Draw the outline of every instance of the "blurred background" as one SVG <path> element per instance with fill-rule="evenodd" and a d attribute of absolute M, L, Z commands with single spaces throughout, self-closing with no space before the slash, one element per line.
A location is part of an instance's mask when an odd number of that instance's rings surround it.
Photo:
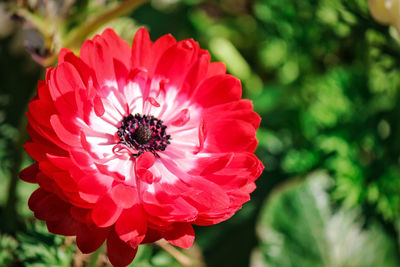
<path fill-rule="evenodd" d="M 147 26 L 153 40 L 169 32 L 178 39 L 193 38 L 212 54 L 213 61 L 224 61 L 229 72 L 242 80 L 245 99 L 250 98 L 263 121 L 257 133 L 259 144 L 257 155 L 264 163 L 265 169 L 249 202 L 231 219 L 214 226 L 196 228 L 196 246 L 181 252 L 191 258 L 194 266 L 225 267 L 235 266 L 244 267 L 282 266 L 311 267 L 317 266 L 370 267 L 400 266 L 400 36 L 395 27 L 381 25 L 372 18 L 366 0 L 153 0 L 136 8 L 111 15 L 107 12 L 123 2 L 114 0 L 34 0 L 26 1 L 17 0 L 0 2 L 0 266 L 110 266 L 102 250 L 95 255 L 84 256 L 78 251 L 72 239 L 48 234 L 45 224 L 34 219 L 26 203 L 35 186 L 17 180 L 18 171 L 32 163 L 21 147 L 27 138 L 25 112 L 28 101 L 35 94 L 37 81 L 44 78 L 45 67 L 56 63 L 54 57 L 61 46 L 67 46 L 77 51 L 82 41 L 111 26 L 130 44 L 138 27 Z M 158 246 L 140 246 L 138 254 L 131 266 L 141 267 L 183 266 Z M 99 23 L 95 20 L 102 14 L 109 14 Z M 88 29 L 79 31 L 83 25 L 92 25 Z"/>

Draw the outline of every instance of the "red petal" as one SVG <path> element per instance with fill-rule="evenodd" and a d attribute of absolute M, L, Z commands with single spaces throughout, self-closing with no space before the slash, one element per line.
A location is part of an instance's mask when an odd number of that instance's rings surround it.
<path fill-rule="evenodd" d="M 102 102 L 100 97 L 98 96 L 97 95 L 94 99 L 94 109 L 97 116 L 100 117 L 104 115 L 105 111 L 104 106 Z"/>
<path fill-rule="evenodd" d="M 199 57 L 195 63 L 188 72 L 184 80 L 184 82 L 180 91 L 180 94 L 184 94 L 188 95 L 185 97 L 191 97 L 193 93 L 202 80 L 206 78 L 207 71 L 210 64 L 210 56 L 208 52 L 207 52 L 203 54 L 199 56 Z"/>
<path fill-rule="evenodd" d="M 54 185 L 54 181 L 45 175 L 41 172 L 40 171 L 37 175 L 36 180 L 37 178 L 37 183 L 39 184 L 40 188 L 41 188 L 46 191 L 51 192 L 55 189 L 52 188 L 56 185 Z"/>
<path fill-rule="evenodd" d="M 62 157 L 54 155 L 47 154 L 47 157 L 52 164 L 56 167 L 62 170 L 68 170 L 72 169 L 75 165 L 71 160 L 69 157 Z"/>
<path fill-rule="evenodd" d="M 120 207 L 125 209 L 129 208 L 133 206 L 137 197 L 137 192 L 135 188 L 122 184 L 118 184 L 112 188 L 110 195 L 114 202 Z"/>
<path fill-rule="evenodd" d="M 145 69 L 149 73 L 150 77 L 153 76 L 154 71 L 160 58 L 165 52 L 169 48 L 176 43 L 175 39 L 169 34 L 163 36 L 156 41 L 152 44 L 150 37 L 146 29 L 144 28 L 139 29 L 135 35 L 132 46 L 131 69 L 138 68 Z"/>
<path fill-rule="evenodd" d="M 154 183 L 153 182 L 154 180 L 154 176 L 152 172 L 146 169 L 138 169 L 137 171 L 136 169 L 136 174 L 139 179 L 144 182 L 148 184 Z"/>
<path fill-rule="evenodd" d="M 107 241 L 107 245 L 108 257 L 110 261 L 113 265 L 115 267 L 123 267 L 129 265 L 133 260 L 137 252 L 137 248 L 133 248 L 126 243 L 122 241 L 114 231 L 112 231 L 109 235 Z"/>
<path fill-rule="evenodd" d="M 73 206 L 72 206 L 70 210 L 70 212 L 73 218 L 78 221 L 83 223 L 87 223 L 88 222 L 88 218 L 91 210 L 89 209 L 85 209 Z"/>
<path fill-rule="evenodd" d="M 210 77 L 218 75 L 225 74 L 226 72 L 226 67 L 224 63 L 220 62 L 214 62 L 210 64 L 208 68 L 207 77 Z"/>
<path fill-rule="evenodd" d="M 71 130 L 72 129 L 67 129 L 66 124 L 62 122 L 59 116 L 55 114 L 51 116 L 50 121 L 51 124 L 55 132 L 60 140 L 67 144 L 75 147 L 79 147 L 80 145 L 80 140 L 78 135 L 74 134 Z"/>
<path fill-rule="evenodd" d="M 252 182 L 261 175 L 263 169 L 263 165 L 260 161 L 254 154 L 250 153 L 235 153 L 233 157 L 226 167 L 218 171 L 218 172 L 207 175 L 205 178 L 219 185 L 226 190 L 236 190 L 250 182 Z"/>
<path fill-rule="evenodd" d="M 146 152 L 142 154 L 136 159 L 136 169 L 147 169 L 154 165 L 155 159 L 154 154 L 150 152 Z"/>
<path fill-rule="evenodd" d="M 104 85 L 107 80 L 116 80 L 115 69 L 115 61 L 125 65 L 125 69 L 129 69 L 129 60 L 131 53 L 129 45 L 116 35 L 114 31 L 110 29 L 106 29 L 102 35 L 97 35 L 91 40 L 86 41 L 82 46 L 80 52 L 81 59 L 95 70 L 95 74 L 100 85 Z"/>
<path fill-rule="evenodd" d="M 62 150 L 55 146 L 51 146 L 45 143 L 40 143 L 29 141 L 25 143 L 24 148 L 27 152 L 35 161 L 39 162 L 43 161 L 47 161 L 47 158 L 46 153 L 54 155 L 66 156 L 65 151 Z"/>
<path fill-rule="evenodd" d="M 51 193 L 45 191 L 40 188 L 34 191 L 29 199 L 28 203 L 29 207 L 34 213 L 35 217 L 41 220 L 50 221 L 57 221 L 63 218 L 66 213 L 69 214 L 70 205 L 61 200 L 55 195 Z"/>
<path fill-rule="evenodd" d="M 196 90 L 193 97 L 194 101 L 195 101 L 204 107 L 210 107 L 215 105 L 222 104 L 230 102 L 240 100 L 242 91 L 241 88 L 241 84 L 239 80 L 233 76 L 225 74 L 223 75 L 214 76 L 205 80 Z"/>
<path fill-rule="evenodd" d="M 19 178 L 26 182 L 31 183 L 36 183 L 36 175 L 39 171 L 39 167 L 37 163 L 35 164 L 33 164 L 21 171 L 19 175 Z"/>
<path fill-rule="evenodd" d="M 234 154 L 230 153 L 226 154 L 213 156 L 214 157 L 206 157 L 200 158 L 196 160 L 196 167 L 189 173 L 192 174 L 196 175 L 205 176 L 214 173 L 226 167 L 232 159 Z"/>
<path fill-rule="evenodd" d="M 130 62 L 131 50 L 130 45 L 124 40 L 119 37 L 111 28 L 107 28 L 102 34 L 101 36 L 105 39 L 109 47 L 109 52 L 112 52 L 112 55 L 114 59 L 122 63 L 126 66 L 128 67 L 130 66 Z"/>
<path fill-rule="evenodd" d="M 62 219 L 55 221 L 47 221 L 46 224 L 49 231 L 50 232 L 54 234 L 62 235 L 67 236 L 75 236 L 80 226 L 80 223 L 73 218 L 69 213 L 65 213 Z"/>
<path fill-rule="evenodd" d="M 53 99 L 57 104 L 61 104 L 63 101 L 63 106 L 70 107 L 70 109 L 77 107 L 73 96 L 75 95 L 74 91 L 79 88 L 85 88 L 85 85 L 82 80 L 75 66 L 68 62 L 64 62 L 60 64 L 55 68 L 51 76 L 49 84 L 50 93 Z M 70 112 L 74 112 L 76 110 L 65 110 Z"/>
<path fill-rule="evenodd" d="M 132 68 L 143 68 L 147 69 L 150 65 L 150 64 L 152 57 L 151 48 L 152 44 L 148 31 L 143 27 L 136 32 L 133 42 L 132 47 L 131 64 Z"/>
<path fill-rule="evenodd" d="M 137 247 L 141 243 L 145 236 L 147 229 L 147 215 L 144 211 L 141 205 L 136 205 L 132 207 L 123 211 L 121 215 L 117 221 L 115 226 L 115 230 L 118 235 L 120 239 L 127 243 L 133 248 Z"/>
<path fill-rule="evenodd" d="M 255 136 L 255 128 L 250 124 L 244 121 L 237 120 L 233 120 L 225 119 L 226 120 L 212 121 L 207 121 L 207 139 L 205 145 L 205 150 L 211 152 L 254 152 L 257 146 L 258 141 Z"/>
<path fill-rule="evenodd" d="M 164 239 L 165 239 L 170 243 L 176 246 L 184 248 L 190 248 L 193 244 L 195 237 L 195 233 L 191 224 L 189 223 L 177 223 L 175 224 L 174 225 L 174 229 L 163 234 Z"/>
<path fill-rule="evenodd" d="M 148 228 L 147 229 L 146 235 L 145 237 L 142 241 L 141 244 L 144 244 L 153 243 L 161 239 L 162 237 L 160 231 L 154 229 Z"/>
<path fill-rule="evenodd" d="M 96 251 L 104 242 L 109 234 L 110 230 L 110 228 L 105 228 L 89 227 L 86 225 L 82 223 L 78 229 L 77 234 L 76 242 L 79 249 L 84 253 L 90 253 Z"/>
<path fill-rule="evenodd" d="M 93 221 L 97 226 L 102 227 L 106 227 L 110 226 L 116 222 L 122 211 L 122 209 L 116 205 L 116 204 L 109 195 L 105 195 L 96 205 L 93 209 L 91 214 Z"/>
<path fill-rule="evenodd" d="M 172 119 L 172 123 L 171 123 L 173 126 L 180 127 L 184 126 L 190 119 L 190 113 L 188 109 L 186 108 L 182 110 L 176 117 Z"/>
<path fill-rule="evenodd" d="M 108 191 L 112 184 L 113 180 L 111 177 L 97 173 L 93 173 L 95 174 L 89 174 L 81 179 L 79 180 L 78 185 L 79 194 L 80 194 L 82 198 L 90 202 L 94 202 L 96 201 Z"/>
<path fill-rule="evenodd" d="M 146 99 L 150 102 L 149 103 L 155 107 L 160 107 L 160 105 L 153 97 L 149 97 Z"/>
<path fill-rule="evenodd" d="M 203 118 L 207 121 L 218 120 L 225 118 L 233 119 L 242 120 L 249 123 L 253 125 L 256 130 L 260 126 L 261 119 L 258 114 L 253 111 L 253 105 L 251 101 L 246 99 L 243 99 L 239 101 L 230 102 L 225 104 L 214 106 L 205 110 L 203 114 Z"/>
<path fill-rule="evenodd" d="M 74 66 L 79 73 L 82 80 L 85 84 L 86 87 L 88 87 L 90 83 L 96 82 L 95 87 L 98 87 L 97 82 L 94 78 L 94 73 L 92 69 L 84 62 L 83 62 L 81 58 L 77 57 L 73 52 L 68 49 L 64 48 L 62 48 L 59 53 L 58 59 L 58 63 L 60 64 L 64 62 L 68 62 Z M 81 90 L 84 91 L 86 90 Z"/>
<path fill-rule="evenodd" d="M 46 175 L 53 179 L 62 190 L 70 192 L 76 192 L 77 190 L 77 185 L 76 183 L 71 176 L 71 174 L 67 172 L 62 171 L 58 171 L 56 172 L 52 172 L 52 174 Z M 43 162 L 39 164 L 44 171 L 44 167 L 41 166 L 46 164 L 43 164 L 48 162 Z"/>
<path fill-rule="evenodd" d="M 152 55 L 153 53 L 151 68 L 150 67 L 149 72 L 152 76 L 155 68 L 156 68 L 157 64 L 161 57 L 169 48 L 173 46 L 176 42 L 175 38 L 170 34 L 166 34 L 155 41 L 152 46 Z"/>
<path fill-rule="evenodd" d="M 161 57 L 158 62 L 155 70 L 154 75 L 161 78 L 166 78 L 170 81 L 168 82 L 180 87 L 186 75 L 184 75 L 193 63 L 197 56 L 199 48 L 198 44 L 192 40 L 184 40 L 177 43 L 166 51 Z"/>

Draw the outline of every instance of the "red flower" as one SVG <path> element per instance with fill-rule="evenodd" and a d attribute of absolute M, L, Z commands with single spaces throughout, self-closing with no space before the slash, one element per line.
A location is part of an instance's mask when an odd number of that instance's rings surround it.
<path fill-rule="evenodd" d="M 241 100 L 241 84 L 238 79 L 227 74 L 224 65 L 218 62 L 210 63 L 210 55 L 192 40 L 177 41 L 170 35 L 165 35 L 152 44 L 146 29 L 141 28 L 135 36 L 132 48 L 110 29 L 83 44 L 79 58 L 65 48 L 60 52 L 58 67 L 48 69 L 46 79 L 38 83 L 38 95 L 30 102 L 27 114 L 29 121 L 28 130 L 32 140 L 25 144 L 25 149 L 37 163 L 20 172 L 21 179 L 41 186 L 30 196 L 29 205 L 36 218 L 46 221 L 49 231 L 56 234 L 75 236 L 78 247 L 85 253 L 93 252 L 107 240 L 108 257 L 115 266 L 125 266 L 133 260 L 139 244 L 151 242 L 163 238 L 174 245 L 186 248 L 191 246 L 194 240 L 193 225 L 212 225 L 228 219 L 249 199 L 249 193 L 255 189 L 254 182 L 262 172 L 263 165 L 253 154 L 257 144 L 255 129 L 259 127 L 260 119 L 249 100 Z"/>

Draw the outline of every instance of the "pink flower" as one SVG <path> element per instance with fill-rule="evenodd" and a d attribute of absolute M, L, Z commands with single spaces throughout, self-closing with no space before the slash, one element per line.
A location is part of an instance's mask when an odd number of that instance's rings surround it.
<path fill-rule="evenodd" d="M 25 149 L 36 163 L 21 172 L 20 177 L 25 181 L 39 184 L 39 188 L 30 196 L 29 205 L 36 218 L 46 221 L 49 231 L 56 234 L 76 237 L 77 244 L 82 252 L 89 253 L 98 249 L 107 239 L 108 257 L 115 266 L 127 266 L 134 258 L 138 245 L 158 240 L 163 238 L 174 245 L 185 248 L 190 247 L 195 239 L 192 225 L 212 225 L 228 219 L 249 199 L 249 195 L 255 188 L 254 182 L 261 174 L 263 166 L 254 154 L 257 144 L 255 132 L 259 125 L 260 119 L 249 100 L 241 100 L 241 84 L 238 79 L 226 73 L 225 66 L 220 62 L 210 63 L 210 55 L 193 40 L 176 41 L 171 35 L 165 35 L 152 44 L 146 29 L 142 28 L 136 33 L 132 48 L 110 29 L 83 44 L 79 58 L 67 49 L 60 50 L 58 67 L 48 69 L 45 80 L 38 83 L 38 95 L 30 102 L 27 114 L 29 121 L 28 130 L 32 140 L 25 144 Z"/>

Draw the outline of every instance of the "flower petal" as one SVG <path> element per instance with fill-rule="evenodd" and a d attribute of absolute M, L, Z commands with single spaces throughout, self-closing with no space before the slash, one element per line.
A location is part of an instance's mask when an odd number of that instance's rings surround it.
<path fill-rule="evenodd" d="M 129 244 L 133 248 L 137 247 L 141 243 L 145 236 L 147 229 L 147 216 L 143 209 L 140 205 L 135 205 L 130 208 L 123 211 L 121 215 L 117 221 L 115 226 L 115 230 L 121 240 Z"/>
<path fill-rule="evenodd" d="M 107 194 L 98 202 L 96 204 L 92 211 L 91 216 L 95 224 L 100 227 L 107 227 L 112 225 L 116 222 L 122 211 L 122 208 L 118 207 L 118 206 L 112 199 L 109 194 Z"/>
<path fill-rule="evenodd" d="M 85 224 L 80 224 L 77 234 L 76 242 L 79 249 L 84 253 L 91 253 L 97 250 L 104 242 L 109 234 L 110 230 L 110 228 L 89 227 Z"/>
<path fill-rule="evenodd" d="M 36 162 L 36 164 L 33 164 L 21 171 L 19 175 L 19 178 L 26 182 L 32 183 L 36 183 L 36 175 L 39 171 L 39 166 Z"/>
<path fill-rule="evenodd" d="M 173 230 L 163 233 L 163 237 L 170 243 L 176 246 L 184 248 L 190 248 L 193 244 L 195 237 L 195 233 L 191 224 L 189 223 L 176 223 L 178 224 L 174 224 L 174 226 Z"/>
<path fill-rule="evenodd" d="M 119 238 L 117 234 L 113 231 L 111 231 L 108 237 L 107 241 L 107 245 L 108 257 L 110 261 L 113 265 L 115 267 L 123 267 L 128 265 L 134 258 L 137 252 L 137 248 L 133 248 Z"/>
<path fill-rule="evenodd" d="M 126 209 L 131 208 L 134 204 L 136 200 L 137 196 L 137 192 L 133 187 L 124 185 L 125 184 L 118 184 L 111 189 L 110 195 L 114 202 L 120 207 Z"/>
<path fill-rule="evenodd" d="M 196 90 L 193 97 L 194 101 L 205 108 L 234 101 L 238 101 L 241 97 L 242 90 L 241 89 L 241 84 L 239 80 L 233 76 L 225 74 L 223 75 L 213 76 L 205 80 Z"/>

